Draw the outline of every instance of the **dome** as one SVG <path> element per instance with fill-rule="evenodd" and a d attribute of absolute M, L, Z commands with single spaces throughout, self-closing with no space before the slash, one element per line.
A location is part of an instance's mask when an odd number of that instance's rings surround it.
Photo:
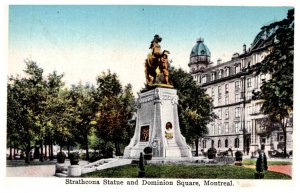
<path fill-rule="evenodd" d="M 252 48 L 256 46 L 260 41 L 262 41 L 266 40 L 274 34 L 278 27 L 276 26 L 274 27 L 273 27 L 269 29 L 265 27 L 262 27 L 260 32 L 258 33 L 254 39 L 253 43 L 252 44 Z"/>
<path fill-rule="evenodd" d="M 192 49 L 190 56 L 190 57 L 199 56 L 209 56 L 210 58 L 211 54 L 208 48 L 203 42 L 204 42 L 203 38 L 199 38 L 197 41 L 197 42 Z"/>
<path fill-rule="evenodd" d="M 193 64 L 199 65 L 199 64 L 203 65 L 207 65 L 206 66 L 211 63 L 210 60 L 211 53 L 210 52 L 208 48 L 204 43 L 204 42 L 203 38 L 199 38 L 197 41 L 197 42 L 193 47 L 190 56 L 190 61 L 189 66 L 191 66 Z"/>

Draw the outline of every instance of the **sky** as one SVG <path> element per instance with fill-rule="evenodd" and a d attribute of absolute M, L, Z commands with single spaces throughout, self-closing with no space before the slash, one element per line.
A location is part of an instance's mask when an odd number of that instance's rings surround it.
<path fill-rule="evenodd" d="M 8 54 L 8 75 L 22 74 L 25 67 L 24 59 L 28 58 L 36 62 L 44 69 L 45 75 L 55 70 L 59 73 L 64 73 L 64 80 L 67 85 L 89 82 L 95 84 L 96 77 L 103 71 L 110 70 L 118 75 L 123 85 L 131 83 L 135 94 L 143 87 L 145 81 L 144 68 L 144 62 L 149 49 L 150 42 L 155 34 L 159 34 L 162 38 L 161 47 L 171 52 L 169 58 L 173 61 L 172 65 L 188 70 L 189 55 L 198 38 L 202 37 L 211 52 L 213 63 L 219 58 L 227 62 L 235 52 L 242 52 L 242 47 L 244 43 L 249 47 L 262 26 L 269 23 L 285 18 L 289 7 L 280 7 L 202 6 L 162 6 L 140 5 L 136 6 L 128 5 L 119 6 L 99 5 L 88 6 L 82 5 L 9 5 Z"/>

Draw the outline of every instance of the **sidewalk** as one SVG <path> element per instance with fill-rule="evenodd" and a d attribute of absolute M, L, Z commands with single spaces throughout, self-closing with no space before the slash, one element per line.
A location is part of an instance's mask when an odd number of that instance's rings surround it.
<path fill-rule="evenodd" d="M 42 162 L 38 161 L 33 161 L 29 163 L 31 164 L 26 164 L 24 160 L 7 160 L 6 171 L 6 176 L 9 177 L 56 177 L 55 174 L 55 169 L 56 160 L 50 161 L 46 161 Z M 86 161 L 81 160 L 78 165 L 86 165 L 89 163 Z M 70 164 L 69 160 L 66 160 L 65 164 L 70 165 Z"/>
<path fill-rule="evenodd" d="M 268 171 L 270 171 L 282 173 L 288 175 L 292 177 L 292 165 L 272 165 L 268 166 Z M 255 165 L 245 165 L 244 167 L 255 169 Z"/>
<path fill-rule="evenodd" d="M 25 164 L 24 160 L 15 160 L 11 161 L 7 161 L 6 172 L 6 176 L 9 177 L 56 177 L 54 176 L 55 172 L 55 162 L 53 161 L 48 161 L 42 162 L 36 161 L 38 162 L 32 162 L 29 164 Z"/>

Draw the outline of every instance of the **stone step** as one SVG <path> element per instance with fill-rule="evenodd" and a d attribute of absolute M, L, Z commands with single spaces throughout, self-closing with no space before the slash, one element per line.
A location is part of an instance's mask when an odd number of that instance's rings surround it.
<path fill-rule="evenodd" d="M 63 173 L 56 173 L 55 176 L 60 177 L 68 177 L 68 175 Z"/>
<path fill-rule="evenodd" d="M 62 171 L 62 173 L 67 175 L 68 173 L 68 171 Z"/>

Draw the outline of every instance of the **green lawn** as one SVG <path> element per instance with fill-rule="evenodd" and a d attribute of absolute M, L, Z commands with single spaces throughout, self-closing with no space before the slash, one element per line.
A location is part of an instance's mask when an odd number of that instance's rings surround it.
<path fill-rule="evenodd" d="M 150 164 L 145 166 L 145 178 L 187 178 L 210 179 L 254 179 L 255 170 L 250 168 L 246 168 L 241 166 L 227 165 L 221 165 L 223 166 L 215 165 L 208 166 L 200 165 L 182 165 L 170 164 L 154 165 Z M 123 178 L 137 178 L 139 169 L 136 165 L 127 165 L 125 166 L 117 167 L 85 174 L 81 177 L 100 177 Z M 267 171 L 265 174 L 265 179 L 291 179 L 291 177 L 287 175 L 275 172 Z"/>
<path fill-rule="evenodd" d="M 292 163 L 288 161 L 268 161 L 268 165 L 292 165 Z M 246 165 L 256 165 L 256 159 L 246 159 L 248 160 L 243 160 L 243 164 Z"/>

